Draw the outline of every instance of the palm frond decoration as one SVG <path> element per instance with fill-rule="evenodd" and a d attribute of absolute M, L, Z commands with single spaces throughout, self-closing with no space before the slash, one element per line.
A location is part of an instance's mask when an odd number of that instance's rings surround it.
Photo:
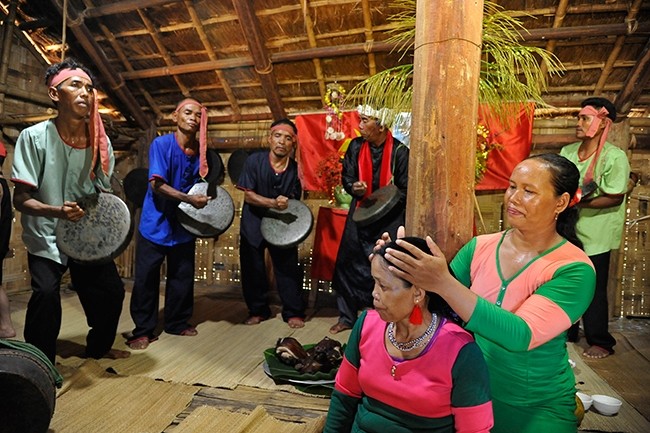
<path fill-rule="evenodd" d="M 542 48 L 522 45 L 520 32 L 526 31 L 520 21 L 512 16 L 500 6 L 487 0 L 484 4 L 484 12 L 482 36 L 482 56 L 479 86 L 479 102 L 487 104 L 495 117 L 504 120 L 510 119 L 516 104 L 509 103 L 531 101 L 540 106 L 547 106 L 542 99 L 542 93 L 546 88 L 546 79 L 549 75 L 562 73 L 564 67 L 556 56 Z M 385 70 L 372 76 L 358 84 L 346 96 L 345 106 L 353 106 L 359 104 L 366 104 L 376 108 L 387 108 L 396 116 L 401 112 L 410 112 L 412 105 L 412 90 L 413 64 L 407 64 Z M 397 49 L 404 57 L 414 45 L 416 0 L 396 0 L 392 5 L 403 10 L 388 19 L 394 24 L 393 35 L 388 40 L 397 44 Z M 545 63 L 546 73 L 541 65 Z"/>

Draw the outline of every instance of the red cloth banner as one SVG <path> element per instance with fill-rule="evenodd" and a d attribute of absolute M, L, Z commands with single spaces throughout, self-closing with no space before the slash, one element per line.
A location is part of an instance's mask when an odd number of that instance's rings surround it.
<path fill-rule="evenodd" d="M 492 143 L 497 143 L 499 147 L 490 151 L 487 158 L 486 171 L 475 189 L 480 191 L 491 190 L 503 190 L 509 186 L 509 178 L 515 166 L 530 155 L 532 140 L 533 116 L 534 112 L 532 103 L 527 107 L 522 105 L 515 119 L 505 125 L 488 113 L 488 109 L 484 104 L 480 104 L 479 109 L 478 123 L 486 126 L 489 132 L 488 141 Z"/>
<path fill-rule="evenodd" d="M 326 125 L 326 114 L 312 114 L 296 116 L 295 123 L 298 129 L 298 145 L 297 158 L 300 165 L 302 188 L 309 191 L 323 191 L 320 179 L 317 177 L 318 163 L 337 151 L 342 156 L 345 152 L 350 141 L 359 135 L 358 128 L 360 118 L 356 111 L 343 112 L 342 125 L 342 131 L 345 135 L 345 139 L 340 141 L 325 139 Z"/>

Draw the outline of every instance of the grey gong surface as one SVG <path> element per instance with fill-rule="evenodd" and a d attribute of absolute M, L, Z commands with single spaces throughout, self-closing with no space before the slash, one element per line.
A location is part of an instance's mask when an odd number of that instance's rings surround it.
<path fill-rule="evenodd" d="M 374 223 L 390 212 L 394 206 L 398 204 L 400 199 L 400 190 L 393 184 L 389 184 L 373 192 L 369 196 L 362 200 L 352 216 L 352 220 L 360 226 L 365 226 Z"/>
<path fill-rule="evenodd" d="M 58 246 L 61 252 L 78 262 L 89 263 L 100 263 L 109 261 L 118 256 L 128 245 L 132 233 L 131 228 L 131 217 L 127 205 L 118 197 L 112 194 L 100 193 L 87 196 L 77 200 L 78 205 L 84 210 L 85 214 L 80 220 L 76 222 L 60 219 L 55 230 Z"/>
<path fill-rule="evenodd" d="M 289 198 L 287 210 L 268 209 L 262 220 L 261 225 L 261 232 L 264 239 L 272 245 L 280 247 L 291 247 L 298 244 L 307 238 L 313 226 L 313 216 L 310 209 L 301 201 Z"/>
<path fill-rule="evenodd" d="M 226 231 L 232 223 L 234 218 L 234 204 L 232 199 L 226 190 L 218 186 L 213 185 L 211 189 L 215 190 L 208 194 L 209 183 L 202 182 L 194 185 L 188 193 L 192 195 L 209 195 L 213 197 L 204 208 L 198 209 L 187 203 L 180 203 L 177 210 L 177 216 L 180 223 L 187 231 L 198 237 L 214 237 L 219 235 Z"/>

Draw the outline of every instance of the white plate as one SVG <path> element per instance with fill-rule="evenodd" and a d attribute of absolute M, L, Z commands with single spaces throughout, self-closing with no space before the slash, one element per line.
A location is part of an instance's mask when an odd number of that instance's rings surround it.
<path fill-rule="evenodd" d="M 286 379 L 281 379 L 294 384 L 313 385 L 331 385 L 335 383 L 335 379 L 327 380 L 308 380 Z M 265 360 L 262 365 L 264 371 L 269 377 L 273 377 L 271 373 L 267 362 Z"/>

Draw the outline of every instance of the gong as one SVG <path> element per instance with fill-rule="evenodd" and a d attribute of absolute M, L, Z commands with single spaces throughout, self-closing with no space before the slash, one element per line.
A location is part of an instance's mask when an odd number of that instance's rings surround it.
<path fill-rule="evenodd" d="M 77 200 L 77 204 L 84 210 L 85 214 L 81 219 L 75 222 L 60 218 L 55 230 L 57 246 L 62 253 L 74 260 L 81 263 L 95 264 L 109 262 L 123 252 L 128 245 L 132 234 L 132 222 L 128 207 L 119 197 L 108 193 L 99 193 L 83 197 Z"/>
<path fill-rule="evenodd" d="M 311 232 L 313 225 L 313 216 L 310 209 L 305 204 L 298 200 L 293 199 L 289 199 L 287 208 L 283 210 L 273 209 L 268 209 L 261 221 L 261 232 L 264 239 L 272 245 L 279 247 L 286 248 L 292 247 L 304 241 Z"/>
<path fill-rule="evenodd" d="M 56 381 L 50 365 L 30 351 L 26 351 L 0 345 L 0 417 L 1 421 L 0 430 L 6 433 L 46 433 L 48 429 L 55 407 L 55 391 Z M 7 341 L 11 343 L 26 345 L 26 343 Z"/>
<path fill-rule="evenodd" d="M 131 202 L 136 209 L 142 207 L 149 184 L 148 180 L 149 172 L 147 168 L 137 168 L 130 171 L 125 177 L 122 184 L 126 198 L 130 202 Z"/>
<path fill-rule="evenodd" d="M 389 184 L 371 193 L 368 197 L 361 201 L 352 216 L 352 220 L 360 226 L 367 226 L 382 219 L 386 215 L 400 202 L 400 190 L 393 184 Z"/>
<path fill-rule="evenodd" d="M 207 195 L 212 197 L 206 206 L 200 209 L 195 208 L 190 203 L 181 202 L 177 209 L 177 217 L 180 224 L 189 232 L 198 237 L 214 237 L 219 235 L 226 231 L 232 223 L 234 218 L 234 203 L 228 192 L 224 189 L 212 183 L 201 182 L 194 185 L 187 194 L 194 195 Z"/>

